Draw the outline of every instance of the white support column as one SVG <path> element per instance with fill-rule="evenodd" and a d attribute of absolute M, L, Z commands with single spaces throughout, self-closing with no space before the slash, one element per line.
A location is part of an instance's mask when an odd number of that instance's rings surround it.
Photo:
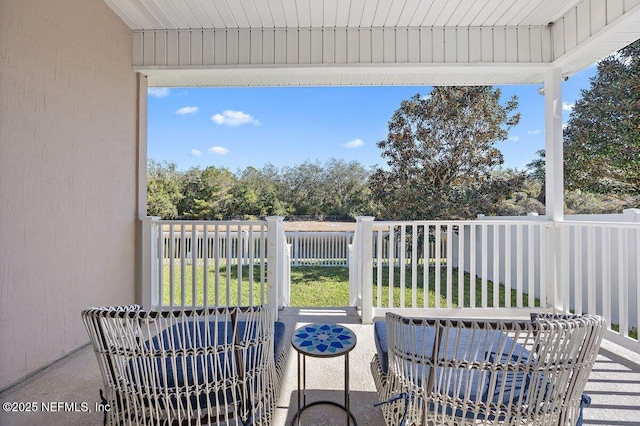
<path fill-rule="evenodd" d="M 137 140 L 138 151 L 137 156 L 137 183 L 136 204 L 137 216 L 142 222 L 136 222 L 136 232 L 139 237 L 136 242 L 136 262 L 138 270 L 136 288 L 136 299 L 137 303 L 142 304 L 146 309 L 150 308 L 151 299 L 150 290 L 149 263 L 150 255 L 149 251 L 151 248 L 148 232 L 149 222 L 152 218 L 147 217 L 147 77 L 138 73 L 137 76 L 137 86 L 138 92 L 137 99 L 138 103 Z"/>
<path fill-rule="evenodd" d="M 562 298 L 564 291 L 559 287 L 565 283 L 561 279 L 563 273 L 562 269 L 569 266 L 562 264 L 560 245 L 562 236 L 561 229 L 556 226 L 556 222 L 564 220 L 564 182 L 562 108 L 561 86 L 562 80 L 560 68 L 554 68 L 546 71 L 544 81 L 545 113 L 545 163 L 546 167 L 545 174 L 546 190 L 545 195 L 546 215 L 552 222 L 547 229 L 548 240 L 547 245 L 547 289 L 548 303 L 557 309 L 565 304 Z"/>
<path fill-rule="evenodd" d="M 373 254 L 372 250 L 373 244 L 373 225 L 374 217 L 368 216 L 360 216 L 356 218 L 357 222 L 357 227 L 358 241 L 354 241 L 354 244 L 358 244 L 357 258 L 360 282 L 359 284 L 362 307 L 361 313 L 363 324 L 371 324 L 373 321 Z"/>
<path fill-rule="evenodd" d="M 140 293 L 138 299 L 145 310 L 153 309 L 160 305 L 159 294 L 158 271 L 159 264 L 158 253 L 158 243 L 159 217 L 145 217 L 141 219 L 142 224 L 141 239 L 141 250 L 140 254 L 141 258 L 140 281 Z"/>
<path fill-rule="evenodd" d="M 148 97 L 147 90 L 147 76 L 137 73 L 138 91 L 138 121 L 137 125 L 138 135 L 138 189 L 137 193 L 138 217 L 143 218 L 147 216 L 147 101 Z"/>
<path fill-rule="evenodd" d="M 553 221 L 563 220 L 564 212 L 564 184 L 563 151 L 562 107 L 561 72 L 559 68 L 554 68 L 546 71 L 544 82 L 545 112 L 546 192 L 546 216 Z"/>
<path fill-rule="evenodd" d="M 284 238 L 283 224 L 284 216 L 270 216 L 266 217 L 267 225 L 267 283 L 268 287 L 267 296 L 267 303 L 273 308 L 277 316 L 277 310 L 284 305 L 281 300 L 283 294 L 281 287 L 282 285 L 286 285 L 285 280 L 285 274 L 282 257 L 285 252 L 286 241 Z"/>

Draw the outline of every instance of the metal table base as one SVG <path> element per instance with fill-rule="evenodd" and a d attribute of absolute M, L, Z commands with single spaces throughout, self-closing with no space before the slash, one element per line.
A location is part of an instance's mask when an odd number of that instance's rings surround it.
<path fill-rule="evenodd" d="M 350 410 L 349 385 L 349 353 L 344 354 L 345 360 L 345 365 L 344 374 L 345 380 L 344 401 L 344 405 L 333 401 L 325 400 L 314 401 L 308 404 L 306 402 L 306 355 L 298 352 L 298 409 L 292 420 L 291 426 L 295 425 L 300 426 L 302 413 L 308 408 L 318 405 L 332 405 L 342 409 L 346 412 L 346 424 L 357 426 L 357 423 L 354 415 Z M 302 370 L 301 367 L 301 357 L 302 359 Z"/>

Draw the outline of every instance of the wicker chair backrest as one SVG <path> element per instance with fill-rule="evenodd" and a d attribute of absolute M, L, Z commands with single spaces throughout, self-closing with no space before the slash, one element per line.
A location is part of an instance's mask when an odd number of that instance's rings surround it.
<path fill-rule="evenodd" d="M 93 308 L 82 311 L 82 317 L 95 351 L 102 374 L 106 401 L 112 407 L 106 414 L 105 423 L 146 425 L 182 423 L 195 424 L 226 424 L 269 423 L 276 400 L 269 393 L 274 387 L 276 377 L 273 347 L 274 315 L 270 308 L 265 306 L 168 311 L 142 311 L 138 305 L 115 307 Z"/>
<path fill-rule="evenodd" d="M 407 318 L 390 312 L 386 317 L 388 336 L 389 370 L 389 384 L 397 393 L 406 392 L 407 423 L 460 424 L 476 424 L 480 422 L 496 422 L 502 424 L 575 424 L 579 411 L 582 394 L 595 360 L 605 327 L 604 318 L 595 316 L 541 316 L 532 321 L 495 321 Z"/>

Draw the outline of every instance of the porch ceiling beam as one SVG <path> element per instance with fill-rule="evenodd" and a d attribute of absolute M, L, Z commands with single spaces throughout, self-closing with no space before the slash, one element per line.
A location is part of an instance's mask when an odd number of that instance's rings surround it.
<path fill-rule="evenodd" d="M 640 37 L 640 0 L 585 0 L 567 12 L 551 26 L 551 38 L 553 42 L 553 65 L 562 69 L 563 76 L 571 75 L 589 65 L 634 41 Z"/>
<path fill-rule="evenodd" d="M 176 86 L 310 86 L 329 85 L 333 86 L 412 85 L 428 85 L 433 86 L 446 85 L 523 84 L 541 83 L 545 72 L 550 66 L 546 64 L 531 64 L 521 65 L 517 70 L 507 65 L 480 64 L 472 66 L 463 66 L 455 64 L 405 65 L 395 64 L 359 65 L 276 66 L 262 67 L 251 66 L 235 67 L 228 66 L 180 68 L 179 74 L 174 67 L 140 67 L 135 70 L 149 76 L 149 86 L 169 87 Z"/>
<path fill-rule="evenodd" d="M 396 73 L 396 78 L 409 80 L 409 84 L 434 84 L 423 78 L 417 79 L 410 74 L 437 74 L 441 72 L 472 75 L 477 72 L 489 80 L 483 84 L 543 82 L 541 71 L 552 62 L 551 30 L 545 27 L 500 27 L 366 28 L 315 28 L 188 30 L 134 31 L 133 65 L 135 70 L 150 76 L 150 85 L 161 85 L 154 77 L 158 70 L 200 70 L 200 75 L 204 75 L 204 70 L 243 69 L 257 69 L 268 72 L 271 67 L 286 76 L 292 68 L 294 74 L 303 74 L 312 80 L 315 74 L 343 73 L 348 75 Z M 441 84 L 482 84 L 477 78 L 465 77 L 454 82 L 444 80 Z M 525 74 L 526 78 L 509 77 L 517 68 L 517 74 Z M 374 78 L 371 84 L 386 84 Z M 502 75 L 492 80 L 492 74 Z M 268 84 L 259 80 L 258 84 Z"/>

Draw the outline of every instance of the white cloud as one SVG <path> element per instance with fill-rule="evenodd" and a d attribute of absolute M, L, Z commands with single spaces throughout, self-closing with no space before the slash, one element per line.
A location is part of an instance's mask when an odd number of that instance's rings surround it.
<path fill-rule="evenodd" d="M 354 139 L 348 142 L 344 145 L 347 148 L 356 148 L 360 147 L 364 145 L 364 141 L 362 139 L 356 138 L 358 139 Z"/>
<path fill-rule="evenodd" d="M 229 149 L 219 146 L 213 146 L 207 151 L 211 154 L 220 155 L 224 155 L 228 153 L 229 151 Z"/>
<path fill-rule="evenodd" d="M 245 124 L 249 124 L 258 125 L 259 121 L 249 114 L 239 111 L 230 110 L 226 110 L 221 114 L 216 114 L 211 117 L 212 121 L 219 125 L 235 126 L 239 126 Z"/>
<path fill-rule="evenodd" d="M 520 137 L 518 136 L 510 136 L 508 139 L 509 141 L 518 142 Z"/>
<path fill-rule="evenodd" d="M 168 96 L 170 91 L 169 88 L 148 88 L 148 95 L 160 98 Z"/>
<path fill-rule="evenodd" d="M 573 103 L 563 102 L 562 105 L 562 110 L 565 111 L 572 111 L 573 108 L 575 104 Z"/>
<path fill-rule="evenodd" d="M 196 106 L 188 106 L 180 108 L 174 113 L 181 115 L 193 114 L 197 112 L 200 109 Z"/>
<path fill-rule="evenodd" d="M 541 129 L 536 129 L 532 130 L 528 130 L 527 133 L 527 134 L 532 135 L 537 135 L 541 133 Z"/>
<path fill-rule="evenodd" d="M 192 149 L 190 153 L 191 153 L 192 156 L 201 156 L 202 154 L 202 152 L 200 150 L 196 149 Z"/>

